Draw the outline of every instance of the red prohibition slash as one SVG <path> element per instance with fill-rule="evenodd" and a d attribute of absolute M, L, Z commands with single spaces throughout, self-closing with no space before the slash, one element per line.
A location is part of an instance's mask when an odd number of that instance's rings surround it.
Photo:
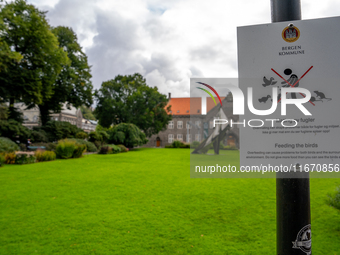
<path fill-rule="evenodd" d="M 300 78 L 299 80 L 294 83 L 294 85 L 292 85 L 277 72 L 272 68 L 270 69 L 275 73 L 288 84 L 292 87 L 296 87 L 294 86 L 310 71 L 313 67 L 312 65 Z M 315 104 L 309 100 L 310 103 L 314 106 L 315 106 Z M 298 94 L 302 95 L 304 97 L 306 96 L 301 93 Z M 279 101 L 278 99 L 278 104 L 281 100 L 281 97 Z"/>

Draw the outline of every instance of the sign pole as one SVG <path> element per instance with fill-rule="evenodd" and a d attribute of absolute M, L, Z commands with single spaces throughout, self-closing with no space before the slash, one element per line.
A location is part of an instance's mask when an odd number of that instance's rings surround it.
<path fill-rule="evenodd" d="M 277 225 L 277 255 L 296 255 L 311 254 L 311 234 L 310 199 L 309 173 L 290 173 L 289 177 L 294 176 L 293 178 L 286 178 L 281 174 L 277 174 L 276 179 L 276 193 Z M 287 25 L 295 20 L 301 20 L 301 7 L 300 0 L 271 0 L 271 17 L 272 23 L 287 21 Z"/>

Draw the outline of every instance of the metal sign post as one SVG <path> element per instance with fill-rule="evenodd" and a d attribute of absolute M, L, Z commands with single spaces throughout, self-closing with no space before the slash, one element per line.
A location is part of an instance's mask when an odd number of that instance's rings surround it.
<path fill-rule="evenodd" d="M 310 200 L 309 173 L 296 173 L 300 178 L 283 178 L 277 173 L 276 186 L 276 191 L 277 225 L 277 254 L 280 255 L 311 254 L 311 233 Z M 286 21 L 301 20 L 301 7 L 300 0 L 271 0 L 271 15 L 272 23 Z M 305 178 L 301 178 L 301 174 L 303 174 Z"/>

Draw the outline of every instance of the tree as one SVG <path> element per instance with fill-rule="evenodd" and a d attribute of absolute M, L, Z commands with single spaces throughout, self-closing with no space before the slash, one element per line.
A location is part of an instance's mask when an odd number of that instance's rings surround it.
<path fill-rule="evenodd" d="M 77 108 L 83 105 L 89 106 L 93 103 L 92 98 L 92 84 L 90 80 L 91 76 L 86 54 L 83 52 L 81 47 L 77 41 L 77 37 L 71 28 L 60 26 L 52 29 L 52 31 L 56 36 L 59 42 L 60 47 L 64 49 L 71 63 L 62 65 L 62 69 L 55 82 L 53 88 L 53 95 L 44 97 L 42 101 L 38 106 L 40 110 L 42 125 L 46 124 L 49 119 L 50 112 L 60 112 L 66 101 L 68 106 L 72 105 Z"/>
<path fill-rule="evenodd" d="M 50 29 L 45 17 L 45 12 L 40 11 L 33 6 L 28 4 L 23 0 L 16 0 L 0 7 L 0 17 L 3 22 L 4 29 L 0 35 L 0 39 L 4 47 L 8 47 L 14 55 L 14 61 L 6 61 L 6 68 L 0 69 L 0 84 L 2 96 L 4 100 L 9 101 L 9 118 L 12 118 L 16 110 L 14 107 L 15 100 L 19 100 L 30 107 L 42 103 L 43 98 L 49 98 L 53 93 L 53 85 L 60 72 L 63 65 L 68 63 L 67 55 L 59 45 L 57 38 Z M 17 61 L 21 56 L 22 58 L 19 62 Z"/>
<path fill-rule="evenodd" d="M 80 108 L 83 116 L 84 118 L 89 120 L 93 120 L 95 121 L 96 119 L 94 115 L 93 114 L 93 113 L 90 108 L 89 108 L 85 106 L 83 104 Z"/>
<path fill-rule="evenodd" d="M 170 106 L 166 110 L 164 109 L 168 101 L 165 95 L 159 94 L 157 87 L 152 88 L 147 85 L 145 80 L 142 75 L 137 73 L 133 75 L 123 76 L 119 75 L 115 77 L 115 79 L 103 82 L 101 88 L 95 91 L 95 97 L 97 102 L 97 106 L 95 110 L 95 114 L 99 120 L 99 124 L 105 127 L 122 123 L 133 123 L 145 133 L 148 137 L 164 129 L 171 119 L 171 115 L 167 115 L 167 111 L 170 111 Z"/>

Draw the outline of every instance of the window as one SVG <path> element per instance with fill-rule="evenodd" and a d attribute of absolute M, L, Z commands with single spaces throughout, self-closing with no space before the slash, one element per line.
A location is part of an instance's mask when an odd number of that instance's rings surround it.
<path fill-rule="evenodd" d="M 183 127 L 183 121 L 177 121 L 177 127 L 178 129 L 182 129 Z"/>
<path fill-rule="evenodd" d="M 174 135 L 173 134 L 169 134 L 168 137 L 168 143 L 172 143 L 174 139 Z"/>
<path fill-rule="evenodd" d="M 196 134 L 195 137 L 195 141 L 201 142 L 200 141 L 201 139 L 200 134 Z"/>
<path fill-rule="evenodd" d="M 186 137 L 186 141 L 187 143 L 191 143 L 191 134 L 187 134 Z"/>
<path fill-rule="evenodd" d="M 200 128 L 201 122 L 202 121 L 195 121 L 195 124 L 196 128 Z"/>
<path fill-rule="evenodd" d="M 169 129 L 173 129 L 174 127 L 174 122 L 173 121 L 169 121 L 168 127 Z"/>
<path fill-rule="evenodd" d="M 183 134 L 177 134 L 177 140 L 182 141 L 183 141 Z"/>
<path fill-rule="evenodd" d="M 188 121 L 186 123 L 186 129 L 191 129 L 191 123 L 192 122 Z"/>

